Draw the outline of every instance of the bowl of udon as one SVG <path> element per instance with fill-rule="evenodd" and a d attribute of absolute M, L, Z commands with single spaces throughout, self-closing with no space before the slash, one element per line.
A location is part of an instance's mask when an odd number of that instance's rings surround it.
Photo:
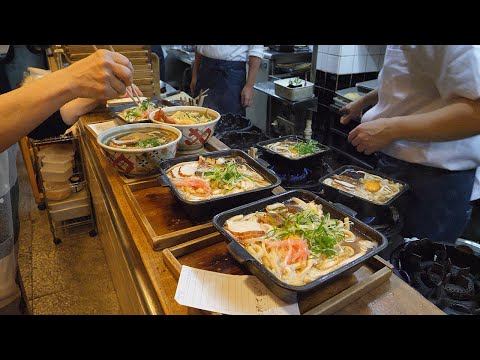
<path fill-rule="evenodd" d="M 221 116 L 217 111 L 208 108 L 196 106 L 172 106 L 159 109 L 150 113 L 150 118 L 154 123 L 167 124 L 179 129 L 182 133 L 182 138 L 178 145 L 178 150 L 183 153 L 199 151 L 214 133 L 215 127 Z"/>
<path fill-rule="evenodd" d="M 159 165 L 161 161 L 175 157 L 178 143 L 182 137 L 181 131 L 175 128 L 165 124 L 159 124 L 144 123 L 118 126 L 104 131 L 98 135 L 97 142 L 116 170 L 127 175 L 138 176 L 160 173 L 160 169 Z"/>

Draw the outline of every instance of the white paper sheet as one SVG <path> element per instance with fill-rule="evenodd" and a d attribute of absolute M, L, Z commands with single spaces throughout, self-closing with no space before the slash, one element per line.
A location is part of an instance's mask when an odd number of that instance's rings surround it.
<path fill-rule="evenodd" d="M 238 315 L 300 315 L 298 303 L 291 304 L 287 304 L 273 295 L 255 276 L 247 275 L 232 275 L 202 270 L 183 265 L 175 296 L 175 300 L 182 305 L 209 311 L 217 312 L 225 314 Z"/>
<path fill-rule="evenodd" d="M 117 126 L 118 125 L 114 122 L 116 121 L 106 121 L 108 122 L 104 122 L 92 124 L 87 125 L 93 130 L 93 131 L 97 136 L 102 132 L 109 129 Z"/>

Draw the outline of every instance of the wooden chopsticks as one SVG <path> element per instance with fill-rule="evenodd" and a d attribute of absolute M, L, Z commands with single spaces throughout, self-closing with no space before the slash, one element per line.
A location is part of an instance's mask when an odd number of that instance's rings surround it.
<path fill-rule="evenodd" d="M 133 101 L 137 106 L 141 106 L 142 101 L 141 100 L 139 95 L 135 88 L 134 86 L 133 88 L 133 83 L 132 81 L 131 89 L 130 91 L 129 87 L 126 87 L 126 91 L 128 95 Z M 111 52 L 115 52 L 115 51 L 111 45 L 108 45 L 108 47 Z M 96 52 L 99 49 L 95 46 L 97 45 L 92 45 L 92 46 Z M 137 99 L 136 100 L 133 94 L 134 92 L 137 97 Z"/>
<path fill-rule="evenodd" d="M 207 88 L 204 92 L 201 88 L 200 93 L 195 99 L 196 99 L 197 106 L 202 106 L 204 100 L 208 95 L 205 94 L 209 91 L 209 88 Z"/>

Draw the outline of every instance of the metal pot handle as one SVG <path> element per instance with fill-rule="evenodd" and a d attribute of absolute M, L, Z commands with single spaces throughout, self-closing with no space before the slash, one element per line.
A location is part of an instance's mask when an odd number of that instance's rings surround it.
<path fill-rule="evenodd" d="M 268 167 L 271 165 L 268 162 L 260 158 L 256 158 L 255 160 L 261 165 L 266 168 L 267 168 L 268 171 Z"/>
<path fill-rule="evenodd" d="M 159 183 L 162 187 L 168 187 L 169 185 L 168 186 L 168 181 L 166 179 L 166 175 L 164 174 L 161 175 L 157 177 L 159 178 L 157 178 Z"/>
<path fill-rule="evenodd" d="M 350 216 L 356 218 L 357 212 L 343 204 L 339 203 L 332 203 L 333 205 L 349 215 Z"/>
<path fill-rule="evenodd" d="M 253 261 L 253 257 L 239 244 L 235 241 L 231 241 L 227 244 L 227 248 L 232 256 L 233 256 L 235 260 L 241 264 L 243 264 L 248 261 Z M 246 257 L 245 255 L 246 252 Z"/>

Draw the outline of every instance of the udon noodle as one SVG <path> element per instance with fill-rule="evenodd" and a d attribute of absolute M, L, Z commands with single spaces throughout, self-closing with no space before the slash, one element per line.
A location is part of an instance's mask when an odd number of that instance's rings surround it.
<path fill-rule="evenodd" d="M 298 198 L 294 197 L 284 203 L 277 203 L 267 206 L 265 210 L 245 215 L 237 215 L 227 220 L 224 227 L 251 255 L 282 281 L 290 285 L 301 286 L 313 281 L 351 262 L 377 247 L 377 243 L 362 238 L 351 231 L 349 217 L 342 220 L 331 218 L 330 214 L 323 211 L 322 205 L 311 202 L 307 203 Z"/>
<path fill-rule="evenodd" d="M 322 182 L 327 185 L 379 204 L 383 204 L 387 202 L 402 190 L 403 185 L 397 182 L 372 174 L 362 171 L 355 171 L 347 170 L 340 174 L 331 176 Z"/>
<path fill-rule="evenodd" d="M 170 179 L 172 183 L 186 200 L 197 201 L 243 192 L 259 188 L 269 186 L 271 183 L 253 169 L 241 157 L 233 157 L 207 158 L 200 156 L 198 161 L 183 162 L 176 165 L 167 170 L 167 175 Z"/>

